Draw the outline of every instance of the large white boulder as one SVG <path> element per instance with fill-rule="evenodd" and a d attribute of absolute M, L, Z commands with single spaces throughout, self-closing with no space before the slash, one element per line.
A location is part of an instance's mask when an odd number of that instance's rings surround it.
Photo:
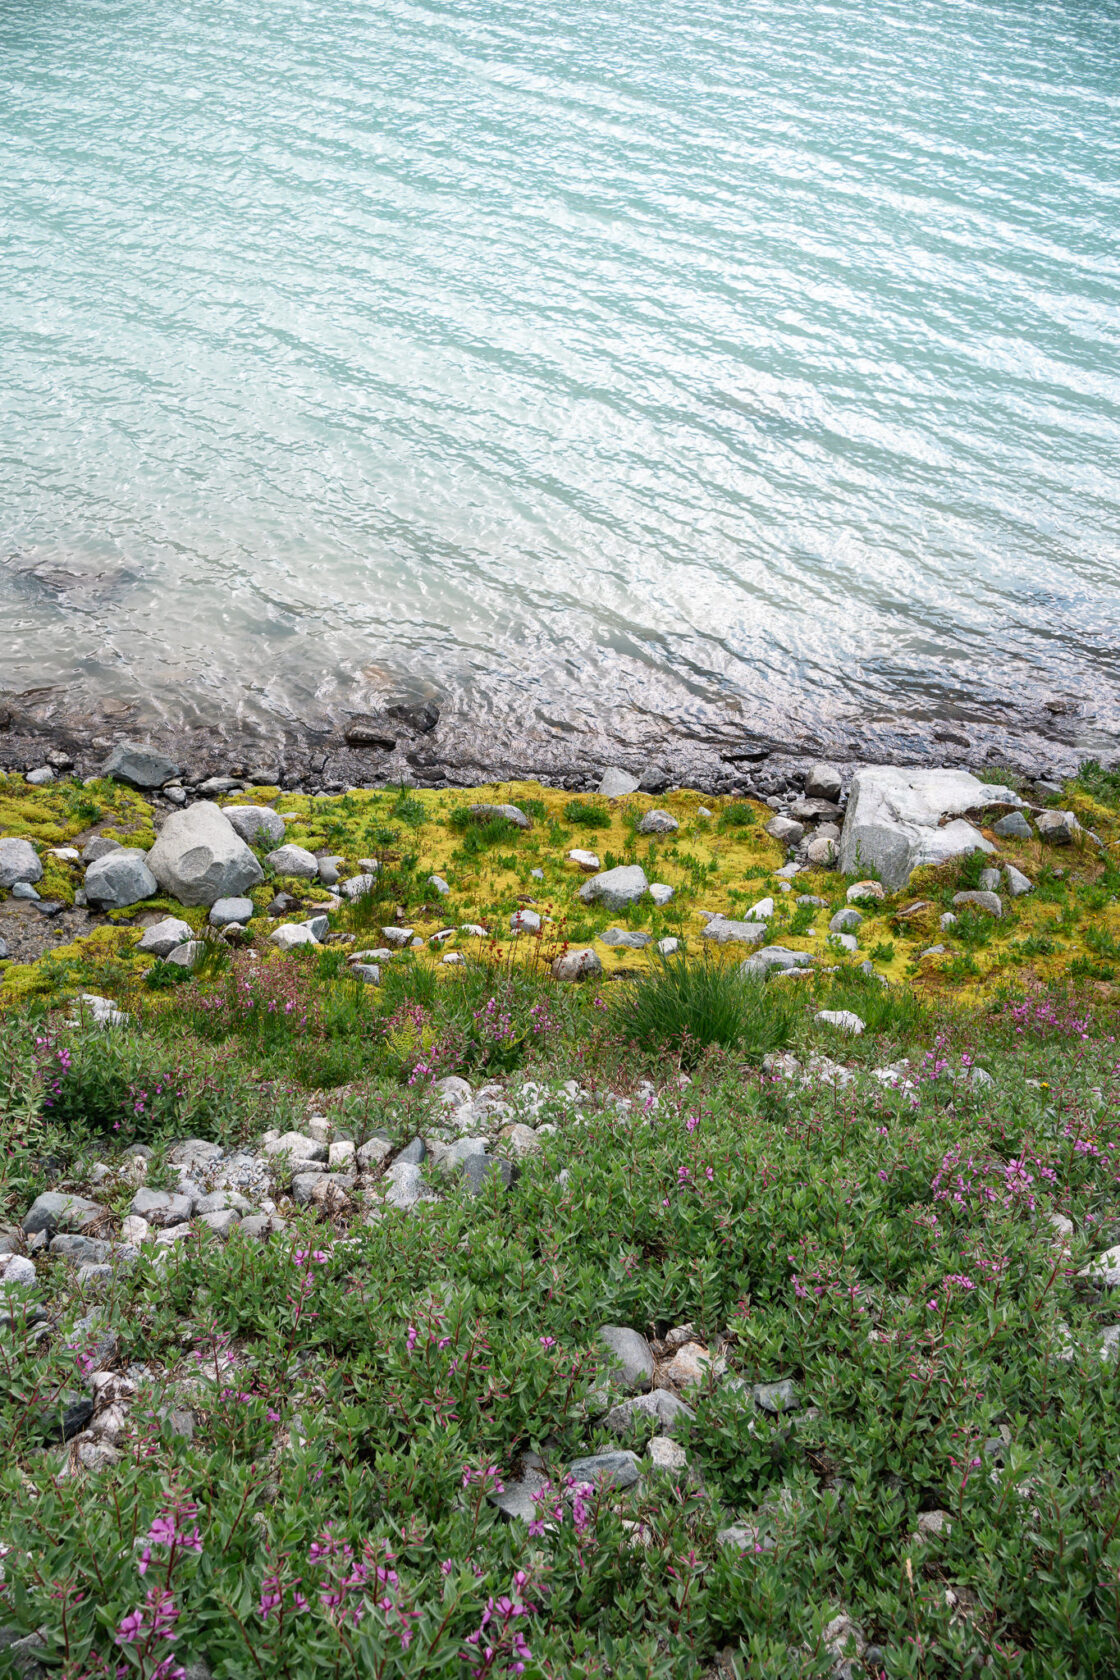
<path fill-rule="evenodd" d="M 263 879 L 263 872 L 256 858 L 215 803 L 200 800 L 189 808 L 170 814 L 146 860 L 149 868 L 162 888 L 186 906 L 211 905 L 220 898 L 240 896 Z"/>
<path fill-rule="evenodd" d="M 1019 799 L 1005 786 L 983 783 L 966 770 L 933 770 L 876 766 L 859 770 L 853 775 L 840 843 L 839 867 L 845 874 L 875 869 L 890 892 L 906 886 L 912 872 L 920 866 L 941 864 L 951 858 L 977 850 L 991 853 L 995 849 L 962 813 L 982 811 L 988 805 L 1016 805 Z"/>

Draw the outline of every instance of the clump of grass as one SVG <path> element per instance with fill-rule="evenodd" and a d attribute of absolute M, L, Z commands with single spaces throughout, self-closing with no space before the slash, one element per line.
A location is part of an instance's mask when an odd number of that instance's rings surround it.
<path fill-rule="evenodd" d="M 794 1015 L 787 997 L 759 980 L 745 979 L 735 967 L 707 958 L 696 963 L 675 955 L 664 960 L 628 986 L 622 1000 L 615 1007 L 615 1024 L 624 1039 L 651 1053 L 671 1053 L 687 1066 L 694 1065 L 706 1049 L 715 1046 L 737 1051 L 753 1062 L 789 1043 Z"/>
<path fill-rule="evenodd" d="M 562 810 L 566 821 L 574 826 L 595 829 L 609 829 L 611 825 L 611 817 L 608 807 L 602 802 L 577 798 L 567 802 Z"/>
<path fill-rule="evenodd" d="M 831 978 L 826 990 L 818 994 L 817 1007 L 833 1010 L 850 1010 L 863 1020 L 867 1031 L 901 1041 L 916 1039 L 922 1034 L 932 1031 L 932 1016 L 923 1001 L 911 990 L 883 984 L 881 980 L 857 967 L 840 968 Z"/>
<path fill-rule="evenodd" d="M 427 812 L 423 802 L 414 796 L 402 783 L 389 812 L 390 817 L 414 828 L 422 827 L 427 820 Z"/>

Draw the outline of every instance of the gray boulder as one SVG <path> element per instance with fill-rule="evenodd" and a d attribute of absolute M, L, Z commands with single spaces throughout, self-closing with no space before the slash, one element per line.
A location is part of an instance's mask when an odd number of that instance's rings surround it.
<path fill-rule="evenodd" d="M 640 1461 L 635 1453 L 624 1450 L 604 1452 L 571 1461 L 568 1472 L 576 1483 L 587 1483 L 595 1487 L 614 1487 L 622 1489 L 634 1485 L 640 1478 Z"/>
<path fill-rule="evenodd" d="M 1044 811 L 1037 818 L 1038 832 L 1043 841 L 1054 845 L 1069 845 L 1080 831 L 1078 820 L 1072 811 Z"/>
<path fill-rule="evenodd" d="M 1029 840 L 1033 837 L 1030 825 L 1023 813 L 1016 810 L 1000 818 L 992 824 L 992 831 L 1002 839 L 1022 839 Z"/>
<path fill-rule="evenodd" d="M 629 795 L 638 791 L 641 779 L 617 767 L 613 767 L 605 770 L 596 791 L 602 796 L 611 799 Z"/>
<path fill-rule="evenodd" d="M 269 853 L 266 860 L 278 876 L 294 877 L 311 880 L 318 876 L 318 861 L 310 851 L 293 843 L 288 843 L 277 848 Z"/>
<path fill-rule="evenodd" d="M 519 1168 L 502 1158 L 472 1154 L 462 1161 L 460 1170 L 462 1179 L 473 1195 L 482 1194 L 495 1179 L 505 1189 L 509 1189 L 519 1175 Z"/>
<path fill-rule="evenodd" d="M 139 950 L 163 958 L 169 956 L 172 951 L 193 938 L 193 930 L 188 923 L 178 918 L 168 917 L 145 930 L 137 946 Z"/>
<path fill-rule="evenodd" d="M 251 846 L 260 844 L 279 845 L 284 841 L 285 825 L 282 818 L 275 810 L 260 805 L 230 805 L 222 808 L 225 816 L 240 838 Z"/>
<path fill-rule="evenodd" d="M 499 805 L 480 803 L 470 805 L 470 813 L 477 820 L 483 822 L 496 818 L 500 818 L 525 831 L 532 829 L 532 819 L 519 808 L 511 804 L 503 804 Z"/>
<path fill-rule="evenodd" d="M 608 1325 L 602 1327 L 597 1336 L 610 1355 L 608 1374 L 611 1382 L 631 1393 L 649 1388 L 654 1369 L 653 1357 L 646 1338 L 632 1328 Z"/>
<path fill-rule="evenodd" d="M 211 905 L 223 897 L 240 895 L 263 879 L 262 867 L 216 804 L 201 800 L 189 808 L 169 814 L 146 862 L 160 886 L 185 905 Z"/>
<path fill-rule="evenodd" d="M 193 1209 L 193 1198 L 188 1195 L 173 1194 L 141 1187 L 134 1195 L 129 1210 L 132 1215 L 141 1217 L 157 1228 L 169 1228 L 190 1219 Z"/>
<path fill-rule="evenodd" d="M 773 971 L 785 972 L 809 967 L 812 959 L 809 953 L 775 945 L 765 947 L 744 961 L 740 966 L 740 973 L 747 978 L 766 978 Z"/>
<path fill-rule="evenodd" d="M 121 842 L 106 835 L 99 834 L 94 836 L 86 845 L 81 852 L 81 861 L 88 865 L 109 854 L 124 849 Z"/>
<path fill-rule="evenodd" d="M 844 873 L 857 873 L 873 867 L 889 892 L 905 886 L 914 870 L 922 865 L 935 865 L 976 850 L 990 853 L 995 849 L 962 813 L 982 811 L 993 803 L 1003 806 L 1016 799 L 1005 786 L 984 783 L 963 770 L 932 770 L 878 766 L 858 770 L 853 777 L 840 843 L 839 866 Z"/>
<path fill-rule="evenodd" d="M 618 948 L 643 949 L 651 942 L 652 936 L 648 933 L 612 927 L 606 930 L 599 936 L 603 943 L 610 947 Z"/>
<path fill-rule="evenodd" d="M 854 906 L 850 906 L 835 913 L 829 921 L 829 931 L 834 934 L 847 933 L 855 933 L 862 924 L 863 916 Z"/>
<path fill-rule="evenodd" d="M 772 1415 L 776 1415 L 796 1409 L 798 1405 L 798 1397 L 794 1383 L 788 1379 L 776 1382 L 756 1384 L 752 1385 L 752 1394 L 757 1406 Z"/>
<path fill-rule="evenodd" d="M 340 884 L 339 891 L 343 897 L 351 901 L 355 901 L 370 892 L 375 884 L 376 874 L 372 872 L 363 872 L 348 879 Z"/>
<path fill-rule="evenodd" d="M 20 838 L 2 838 L 0 842 L 0 887 L 9 889 L 19 882 L 35 883 L 42 878 L 43 868 L 34 847 L 28 840 Z"/>
<path fill-rule="evenodd" d="M 985 890 L 978 891 L 962 891 L 953 895 L 953 903 L 956 908 L 968 906 L 983 910 L 996 918 L 1002 917 L 1003 911 L 1002 902 L 997 892 Z"/>
<path fill-rule="evenodd" d="M 96 1225 L 107 1216 L 107 1210 L 101 1205 L 76 1195 L 62 1192 L 45 1192 L 37 1197 L 22 1222 L 22 1230 L 27 1236 L 44 1231 L 51 1235 L 58 1231 L 67 1232 L 82 1232 Z"/>
<path fill-rule="evenodd" d="M 766 833 L 781 844 L 789 846 L 797 845 L 804 837 L 805 830 L 803 824 L 787 817 L 775 816 L 766 826 Z"/>
<path fill-rule="evenodd" d="M 827 868 L 834 865 L 838 856 L 838 842 L 833 836 L 818 835 L 809 842 L 806 848 L 806 860 L 812 867 Z"/>
<path fill-rule="evenodd" d="M 791 803 L 788 814 L 795 820 L 804 823 L 831 823 L 841 817 L 841 811 L 838 805 L 828 800 L 806 797 Z"/>
<path fill-rule="evenodd" d="M 320 943 L 309 925 L 288 923 L 276 928 L 269 936 L 269 942 L 276 944 L 281 950 L 289 950 L 302 945 L 314 947 Z"/>
<path fill-rule="evenodd" d="M 208 919 L 211 925 L 220 927 L 233 923 L 243 924 L 248 922 L 255 913 L 255 908 L 251 899 L 244 897 L 226 897 L 216 901 L 210 910 Z"/>
<path fill-rule="evenodd" d="M 637 833 L 641 835 L 662 835 L 679 831 L 679 821 L 666 811 L 655 809 L 646 813 L 637 825 Z"/>
<path fill-rule="evenodd" d="M 640 865 L 628 865 L 615 868 L 598 874 L 586 881 L 579 891 L 579 898 L 584 904 L 601 903 L 609 910 L 620 910 L 632 903 L 638 902 L 648 891 L 649 881 Z"/>
<path fill-rule="evenodd" d="M 172 950 L 164 960 L 168 963 L 193 970 L 205 953 L 206 949 L 205 941 L 197 939 L 190 939 Z"/>
<path fill-rule="evenodd" d="M 1009 894 L 1012 898 L 1019 897 L 1033 890 L 1033 883 L 1027 876 L 1012 865 L 1006 865 L 1004 873 Z"/>
<path fill-rule="evenodd" d="M 179 774 L 179 766 L 159 752 L 135 742 L 122 742 L 113 748 L 101 768 L 100 774 L 142 791 L 160 787 Z"/>
<path fill-rule="evenodd" d="M 806 799 L 818 799 L 836 803 L 841 798 L 842 782 L 840 771 L 833 765 L 819 761 L 811 767 L 806 779 L 804 791 Z"/>
<path fill-rule="evenodd" d="M 715 916 L 707 924 L 703 931 L 702 937 L 718 944 L 739 943 L 750 945 L 763 945 L 768 935 L 767 923 L 754 923 L 730 920 L 722 916 Z"/>
<path fill-rule="evenodd" d="M 623 1401 L 609 1411 L 602 1420 L 603 1426 L 615 1435 L 623 1436 L 630 1433 L 637 1423 L 648 1417 L 653 1419 L 660 1427 L 660 1432 L 671 1435 L 681 1419 L 692 1420 L 696 1415 L 691 1407 L 669 1390 L 654 1389 Z"/>
<path fill-rule="evenodd" d="M 554 978 L 561 981 L 574 982 L 596 977 L 602 973 L 602 963 L 596 952 L 588 947 L 565 952 L 552 962 L 552 973 Z"/>
<path fill-rule="evenodd" d="M 104 909 L 125 908 L 157 894 L 159 885 L 146 860 L 148 855 L 141 849 L 129 848 L 112 852 L 92 863 L 86 871 L 84 886 L 88 901 Z"/>

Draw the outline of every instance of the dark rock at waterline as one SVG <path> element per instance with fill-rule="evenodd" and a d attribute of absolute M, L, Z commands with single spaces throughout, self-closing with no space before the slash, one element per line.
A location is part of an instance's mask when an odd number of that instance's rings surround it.
<path fill-rule="evenodd" d="M 748 742 L 732 747 L 720 748 L 720 756 L 729 763 L 739 763 L 743 762 L 754 763 L 760 762 L 770 756 L 771 748 L 760 743 L 752 743 Z"/>
<path fill-rule="evenodd" d="M 349 720 L 344 731 L 345 740 L 350 747 L 371 747 L 379 750 L 390 751 L 395 749 L 397 736 L 390 726 L 377 717 L 367 714 L 358 714 Z"/>
<path fill-rule="evenodd" d="M 113 748 L 101 767 L 101 774 L 141 791 L 160 787 L 179 773 L 179 766 L 169 758 L 159 752 L 134 742 L 122 742 Z"/>
<path fill-rule="evenodd" d="M 388 714 L 420 733 L 425 734 L 432 732 L 436 728 L 441 715 L 439 706 L 431 699 L 419 702 L 395 704 L 387 708 Z"/>

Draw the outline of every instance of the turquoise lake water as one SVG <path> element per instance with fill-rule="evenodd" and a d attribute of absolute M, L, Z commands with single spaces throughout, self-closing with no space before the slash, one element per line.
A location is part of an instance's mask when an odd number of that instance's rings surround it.
<path fill-rule="evenodd" d="M 0 615 L 0 689 L 137 700 L 152 718 L 307 717 L 424 691 L 500 730 L 562 734 L 594 720 L 628 741 L 655 737 L 667 718 L 705 729 L 904 716 L 993 717 L 1051 695 L 1078 695 L 1115 720 L 1120 628 L 1120 1 L 813 0 L 464 0 L 443 4 L 302 0 L 5 0 L 0 9 Z"/>

